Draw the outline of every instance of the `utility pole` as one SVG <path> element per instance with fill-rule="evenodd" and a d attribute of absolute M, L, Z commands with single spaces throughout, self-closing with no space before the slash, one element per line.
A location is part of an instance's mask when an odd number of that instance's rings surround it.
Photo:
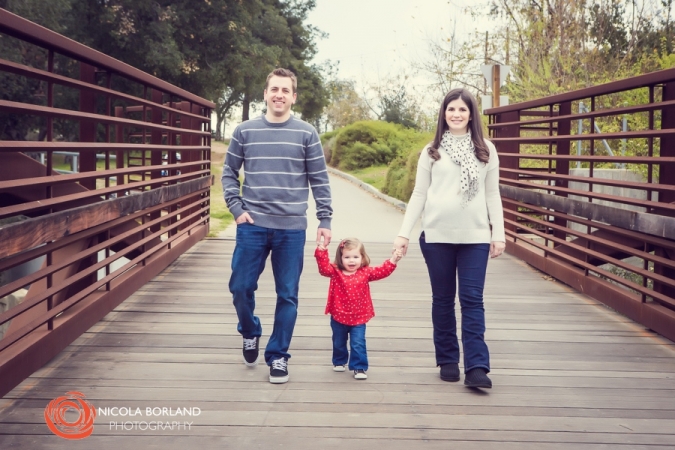
<path fill-rule="evenodd" d="M 485 45 L 484 60 L 484 64 L 487 65 L 488 63 L 488 39 L 489 33 L 487 30 L 485 33 Z M 487 79 L 485 79 L 484 84 L 484 93 L 487 93 L 488 87 Z"/>
<path fill-rule="evenodd" d="M 510 41 L 510 37 L 509 28 L 507 25 L 506 36 L 506 47 L 505 64 L 508 65 L 509 65 L 509 59 Z"/>
<path fill-rule="evenodd" d="M 496 64 L 492 66 L 492 107 L 495 108 L 500 106 L 500 86 L 501 82 L 500 77 L 500 65 Z"/>

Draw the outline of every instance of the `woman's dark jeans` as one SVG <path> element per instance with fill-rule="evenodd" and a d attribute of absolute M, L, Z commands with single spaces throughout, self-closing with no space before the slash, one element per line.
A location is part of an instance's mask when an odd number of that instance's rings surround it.
<path fill-rule="evenodd" d="M 460 356 L 455 311 L 455 296 L 459 287 L 459 299 L 462 316 L 462 344 L 464 355 L 464 373 L 474 368 L 482 368 L 490 372 L 489 351 L 484 340 L 485 326 L 485 315 L 483 301 L 483 292 L 490 244 L 470 244 L 426 243 L 423 232 L 420 238 L 420 245 L 428 270 L 431 282 L 433 302 L 432 309 L 433 335 L 437 365 L 459 363 Z"/>

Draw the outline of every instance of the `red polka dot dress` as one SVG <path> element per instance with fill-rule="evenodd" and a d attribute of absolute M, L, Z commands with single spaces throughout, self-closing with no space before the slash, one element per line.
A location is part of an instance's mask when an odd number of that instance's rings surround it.
<path fill-rule="evenodd" d="M 327 302 L 325 313 L 330 315 L 339 323 L 350 326 L 358 325 L 366 323 L 375 315 L 368 282 L 378 280 L 388 277 L 397 266 L 388 260 L 378 267 L 361 267 L 354 274 L 346 275 L 329 260 L 328 251 L 317 248 L 315 254 L 320 274 L 330 278 L 330 282 Z"/>

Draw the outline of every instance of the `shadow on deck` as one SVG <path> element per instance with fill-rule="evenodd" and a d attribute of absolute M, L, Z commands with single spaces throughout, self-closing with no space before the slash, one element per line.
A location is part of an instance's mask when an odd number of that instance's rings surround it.
<path fill-rule="evenodd" d="M 329 319 L 323 314 L 328 281 L 317 274 L 311 242 L 307 246 L 299 315 L 291 348 L 290 383 L 271 386 L 265 365 L 250 370 L 241 362 L 241 342 L 227 284 L 234 241 L 226 239 L 203 240 L 112 312 L 48 364 L 0 400 L 0 448 L 72 449 L 74 442 L 54 436 L 45 425 L 44 410 L 49 401 L 70 391 L 81 391 L 99 412 L 92 435 L 85 440 L 88 449 L 258 448 L 329 449 L 377 445 L 391 450 L 417 448 L 507 449 L 662 449 L 675 447 L 675 345 L 508 255 L 490 262 L 485 297 L 494 389 L 484 392 L 441 381 L 434 363 L 430 313 L 430 292 L 424 262 L 416 245 L 391 277 L 371 285 L 377 316 L 368 324 L 369 379 L 364 382 L 331 370 L 331 347 Z M 274 296 L 270 265 L 261 277 L 257 310 L 263 323 L 263 346 L 271 330 Z M 385 259 L 391 244 L 366 244 L 374 262 Z M 172 408 L 173 415 L 155 410 L 158 415 L 147 415 L 147 408 Z M 193 416 L 175 415 L 177 409 L 190 408 Z"/>

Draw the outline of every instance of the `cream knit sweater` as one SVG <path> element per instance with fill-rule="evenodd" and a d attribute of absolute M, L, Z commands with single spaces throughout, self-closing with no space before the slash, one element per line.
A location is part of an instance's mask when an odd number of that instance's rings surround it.
<path fill-rule="evenodd" d="M 493 241 L 505 242 L 505 237 L 502 205 L 499 190 L 499 159 L 494 145 L 486 140 L 490 153 L 487 165 L 478 161 L 479 177 L 479 189 L 477 194 L 465 207 L 461 206 L 462 194 L 460 188 L 460 166 L 452 161 L 447 153 L 439 149 L 441 157 L 437 162 L 428 155 L 428 146 L 423 149 L 418 162 L 415 187 L 406 209 L 406 213 L 398 235 L 402 237 L 408 238 L 416 222 L 423 213 L 422 224 L 426 242 L 431 243 L 489 243 Z"/>

